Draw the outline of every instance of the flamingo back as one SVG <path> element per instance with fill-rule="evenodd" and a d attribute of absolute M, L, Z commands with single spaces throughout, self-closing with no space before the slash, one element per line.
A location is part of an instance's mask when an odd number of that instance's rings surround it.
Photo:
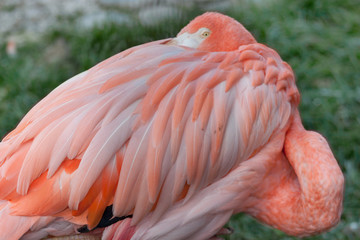
<path fill-rule="evenodd" d="M 132 215 L 131 225 L 155 226 L 172 206 L 178 206 L 197 197 L 201 191 L 208 188 L 228 175 L 242 163 L 257 154 L 274 138 L 287 127 L 292 113 L 299 102 L 299 96 L 291 68 L 283 62 L 276 52 L 258 43 L 250 44 L 230 52 L 207 52 L 183 47 L 167 45 L 168 40 L 162 40 L 133 48 L 119 54 L 74 77 L 62 84 L 35 106 L 0 144 L 2 153 L 0 161 L 0 199 L 6 200 L 6 212 L 19 216 L 31 216 L 22 231 L 23 235 L 37 222 L 50 215 L 52 222 L 61 217 L 77 226 L 87 225 L 90 229 L 96 227 L 107 207 L 113 204 L 113 215 L 118 216 Z M 217 222 L 226 222 L 235 209 L 226 209 L 223 214 L 216 216 Z M 129 219 L 120 223 L 127 226 L 124 231 L 128 234 Z M 146 234 L 160 234 L 153 230 Z M 200 211 L 205 216 L 207 211 Z M 195 233 L 193 229 L 188 234 Z"/>

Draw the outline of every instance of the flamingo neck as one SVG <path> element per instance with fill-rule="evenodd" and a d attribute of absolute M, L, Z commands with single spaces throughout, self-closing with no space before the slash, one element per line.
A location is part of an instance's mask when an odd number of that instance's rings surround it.
<path fill-rule="evenodd" d="M 342 210 L 344 179 L 343 175 L 326 141 L 320 134 L 305 130 L 302 126 L 299 116 L 295 116 L 295 120 L 286 135 L 283 152 L 279 154 L 277 164 L 264 180 L 267 184 L 267 190 L 262 193 L 258 196 L 258 201 L 253 208 L 249 209 L 249 213 L 260 220 L 281 230 L 291 235 L 303 236 L 310 235 L 324 231 L 336 225 L 339 221 Z"/>

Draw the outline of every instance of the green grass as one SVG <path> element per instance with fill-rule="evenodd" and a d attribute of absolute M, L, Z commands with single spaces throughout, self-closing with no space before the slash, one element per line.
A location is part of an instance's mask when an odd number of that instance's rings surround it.
<path fill-rule="evenodd" d="M 354 0 L 323 0 L 313 1 L 309 0 L 297 1 L 274 0 L 256 2 L 264 2 L 265 6 L 247 1 L 242 1 L 228 13 L 241 22 L 254 34 L 258 41 L 276 49 L 285 61 L 291 65 L 296 73 L 297 83 L 302 95 L 300 110 L 306 128 L 315 130 L 326 136 L 345 174 L 346 184 L 344 211 L 340 224 L 332 231 L 308 239 L 360 239 L 360 229 L 352 230 L 349 225 L 355 222 L 360 224 L 360 156 L 359 152 L 360 140 L 360 69 L 360 5 Z M 18 56 L 14 58 L 7 57 L 2 48 L 0 55 L 0 135 L 4 135 L 12 129 L 27 111 L 50 91 L 62 82 L 75 74 L 87 69 L 104 59 L 131 46 L 154 40 L 173 36 L 192 18 L 197 15 L 198 11 L 191 11 L 179 21 L 167 22 L 155 27 L 146 27 L 136 24 L 131 28 L 124 26 L 110 24 L 103 27 L 96 27 L 90 30 L 82 30 L 67 28 L 51 31 L 43 41 L 36 43 L 29 43 L 20 48 Z M 279 231 L 264 226 L 246 215 L 241 214 L 232 218 L 229 224 L 236 232 L 228 239 L 293 239 Z M 48 54 L 49 50 L 59 39 L 65 43 L 67 54 L 55 60 Z"/>

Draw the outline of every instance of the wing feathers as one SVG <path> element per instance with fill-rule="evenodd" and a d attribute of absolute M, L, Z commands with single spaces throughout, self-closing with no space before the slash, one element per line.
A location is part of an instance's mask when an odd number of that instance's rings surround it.
<path fill-rule="evenodd" d="M 3 152 L 0 161 L 0 197 L 16 199 L 12 208 L 14 213 L 53 214 L 61 215 L 70 209 L 73 215 L 85 215 L 90 228 L 97 225 L 106 206 L 113 204 L 113 214 L 118 216 L 134 215 L 133 223 L 139 223 L 151 210 L 153 215 L 150 225 L 156 223 L 171 205 L 190 202 L 199 191 L 211 185 L 228 174 L 240 164 L 265 146 L 273 134 L 286 126 L 294 104 L 298 103 L 299 97 L 291 68 L 283 62 L 276 53 L 259 44 L 244 46 L 233 52 L 200 52 L 196 50 L 157 43 L 143 46 L 121 53 L 63 84 L 32 109 L 15 130 L 6 137 L 0 148 Z M 40 196 L 47 191 L 51 193 L 46 199 Z M 31 210 L 26 204 L 34 204 L 35 208 Z M 43 201 L 47 201 L 48 207 L 42 208 Z"/>
<path fill-rule="evenodd" d="M 5 162 L 1 167 L 0 190 L 0 198 L 5 198 L 16 189 L 17 182 L 18 180 L 18 176 L 24 160 L 28 151 L 29 151 L 31 144 L 30 140 L 28 143 L 22 144 L 18 151 L 16 152 L 11 156 Z"/>
<path fill-rule="evenodd" d="M 109 99 L 106 98 L 98 103 L 94 104 L 85 114 L 81 116 L 81 120 L 74 129 L 73 126 L 67 128 L 72 130 L 72 138 L 69 138 L 70 142 L 70 146 L 68 147 L 68 151 L 62 150 L 58 150 L 54 148 L 51 159 L 51 163 L 56 165 L 52 167 L 55 169 L 58 161 L 62 161 L 62 160 L 66 155 L 70 159 L 77 158 L 75 157 L 79 155 L 81 147 L 85 145 L 86 139 L 90 137 L 91 133 L 91 130 L 96 129 L 96 127 L 99 123 L 104 117 L 109 110 L 111 106 L 116 99 L 116 96 Z M 57 142 L 61 145 L 61 140 Z"/>
<path fill-rule="evenodd" d="M 82 108 L 80 108 L 74 112 L 63 117 L 58 119 L 50 124 L 45 128 L 41 132 L 34 140 L 25 158 L 24 163 L 20 171 L 19 176 L 17 187 L 17 192 L 22 195 L 26 194 L 28 188 L 33 180 L 40 176 L 45 170 L 48 166 L 48 159 L 50 158 L 51 152 L 56 142 L 56 137 L 60 135 L 65 127 L 65 126 L 69 124 L 74 117 L 81 112 Z"/>
<path fill-rule="evenodd" d="M 131 125 L 135 118 L 131 114 L 137 104 L 134 103 L 120 114 L 116 119 L 97 133 L 87 149 L 77 170 L 72 182 L 71 191 L 69 202 L 69 206 L 73 209 L 77 209 L 79 203 L 85 196 L 87 192 L 95 181 L 108 161 L 111 159 L 120 148 L 129 138 L 131 134 Z"/>
<path fill-rule="evenodd" d="M 59 135 L 59 136 L 52 149 L 48 166 L 49 171 L 48 172 L 48 178 L 50 178 L 55 172 L 64 160 L 65 160 L 70 147 L 71 141 L 73 137 L 74 131 L 74 129 L 77 129 L 80 124 L 81 120 L 83 120 L 83 118 L 91 108 L 90 109 L 86 109 L 85 111 L 79 113 L 79 115 L 77 116 L 72 117 L 71 121 L 70 123 L 66 123 L 67 126 L 65 126 L 63 131 Z"/>
<path fill-rule="evenodd" d="M 135 202 L 131 202 L 129 198 L 131 191 L 134 191 L 134 187 L 138 187 L 138 177 L 143 174 L 142 169 L 143 164 L 143 160 L 146 156 L 146 150 L 148 146 L 148 142 L 149 136 L 151 132 L 152 120 L 149 125 L 141 127 L 133 134 L 131 138 L 125 154 L 121 170 L 118 186 L 115 194 L 113 210 L 115 214 L 121 216 L 126 214 L 126 211 L 128 211 L 134 206 Z"/>
<path fill-rule="evenodd" d="M 198 164 L 199 153 L 201 148 L 202 142 L 204 135 L 204 131 L 198 126 L 199 122 L 197 121 L 192 121 L 192 119 L 189 119 L 186 125 L 185 131 L 185 135 L 186 157 L 187 179 L 188 184 L 192 184 L 196 175 Z"/>
<path fill-rule="evenodd" d="M 171 91 L 161 103 L 157 112 L 154 118 L 154 124 L 152 130 L 151 137 L 151 141 L 148 147 L 146 164 L 147 174 L 147 180 L 150 202 L 154 203 L 157 197 L 160 186 L 160 176 L 162 169 L 162 164 L 163 160 L 170 161 L 170 159 L 164 159 L 165 152 L 170 147 L 169 143 L 170 139 L 171 115 L 175 102 L 175 91 Z"/>

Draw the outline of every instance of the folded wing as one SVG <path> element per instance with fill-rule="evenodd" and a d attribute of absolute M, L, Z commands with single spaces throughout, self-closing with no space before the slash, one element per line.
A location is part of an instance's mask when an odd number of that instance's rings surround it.
<path fill-rule="evenodd" d="M 206 52 L 163 44 L 167 41 L 159 41 L 130 49 L 107 60 L 65 82 L 40 102 L 25 116 L 16 129 L 1 141 L 0 199 L 10 200 L 12 214 L 18 215 L 41 216 L 45 215 L 66 217 L 69 221 L 86 224 L 91 228 L 97 225 L 106 207 L 112 204 L 114 216 L 133 215 L 132 223 L 136 223 L 151 211 L 160 216 L 172 205 L 182 199 L 190 199 L 200 190 L 214 183 L 236 168 L 239 164 L 255 154 L 268 142 L 271 137 L 286 126 L 294 106 L 298 104 L 299 98 L 292 71 L 274 51 L 260 44 L 251 44 L 232 52 Z"/>

